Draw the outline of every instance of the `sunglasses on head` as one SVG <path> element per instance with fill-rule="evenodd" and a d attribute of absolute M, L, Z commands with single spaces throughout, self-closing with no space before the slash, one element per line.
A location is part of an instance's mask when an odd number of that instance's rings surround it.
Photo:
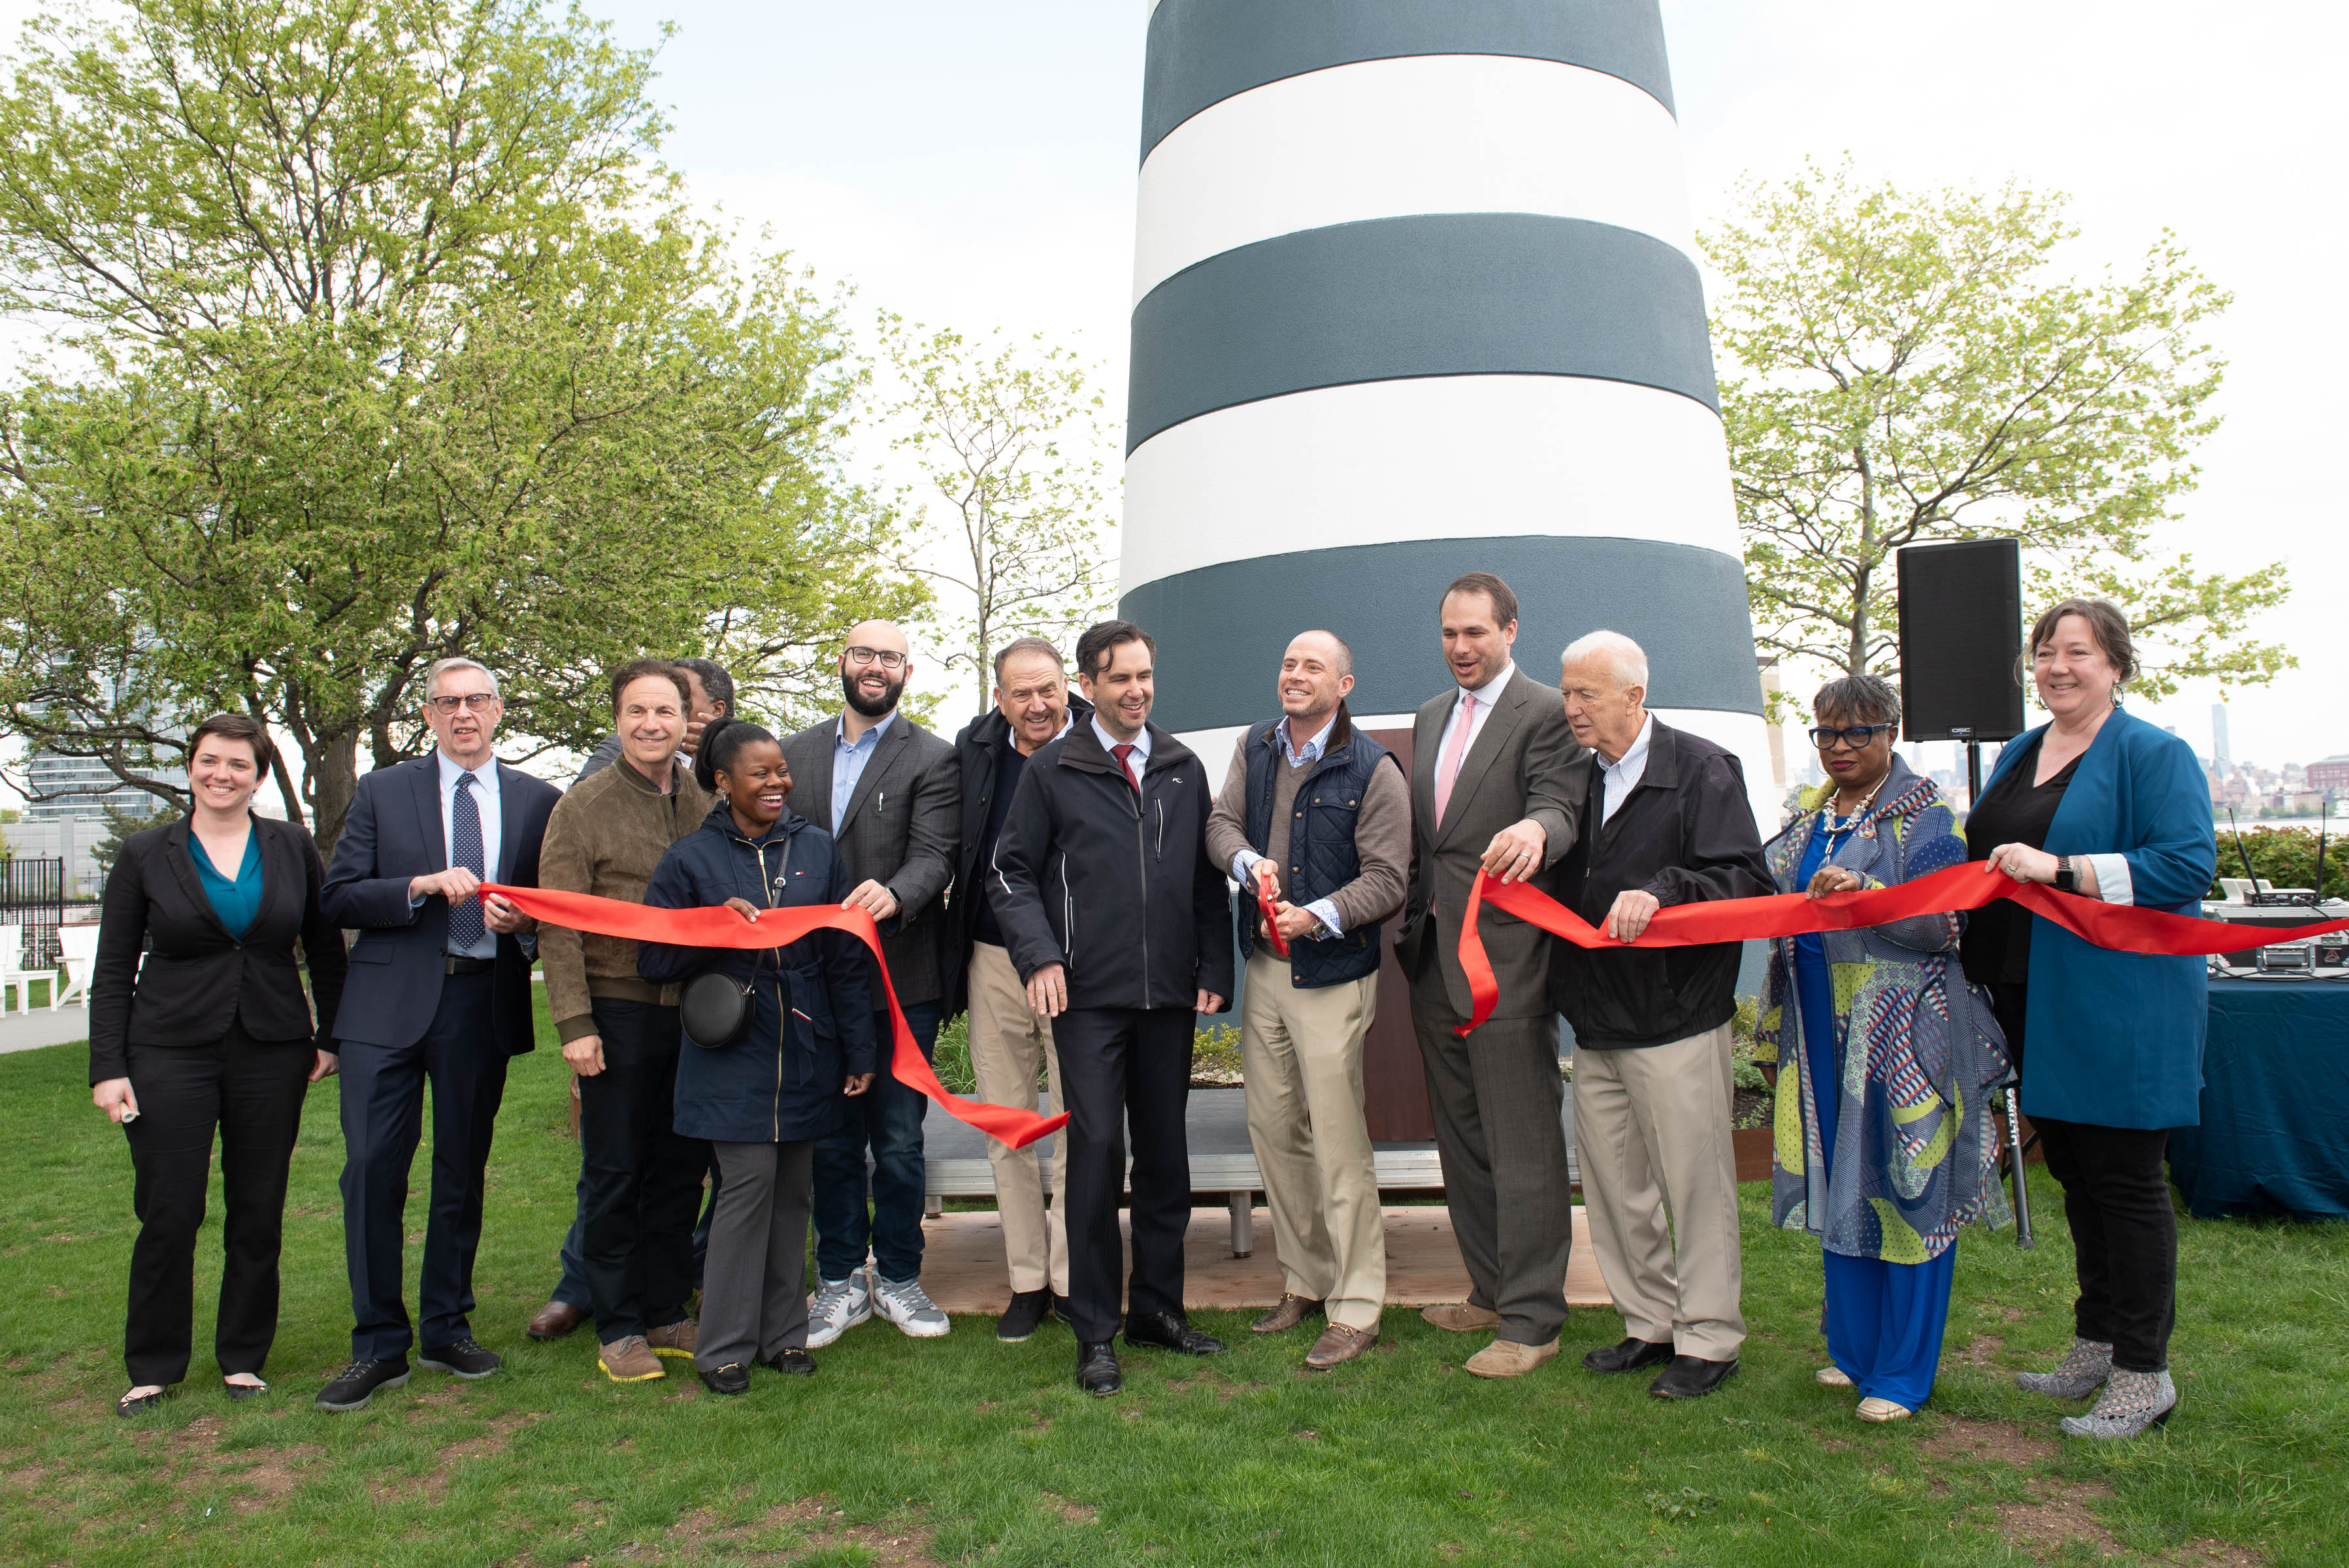
<path fill-rule="evenodd" d="M 1878 734 L 1896 728 L 1894 723 L 1853 726 L 1838 728 L 1822 727 L 1811 728 L 1808 733 L 1816 747 L 1826 750 L 1840 741 L 1855 750 L 1866 748 Z"/>

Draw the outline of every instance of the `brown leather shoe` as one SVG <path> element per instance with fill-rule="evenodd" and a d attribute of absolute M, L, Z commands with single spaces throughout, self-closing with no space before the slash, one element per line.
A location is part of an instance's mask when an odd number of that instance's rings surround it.
<path fill-rule="evenodd" d="M 1558 1355 L 1558 1344 L 1555 1339 L 1544 1346 L 1531 1346 L 1497 1339 L 1464 1363 L 1464 1369 L 1476 1376 L 1490 1378 L 1506 1378 L 1522 1376 L 1537 1368 Z"/>
<path fill-rule="evenodd" d="M 1380 1336 L 1379 1327 L 1358 1328 L 1332 1322 L 1328 1326 L 1304 1358 L 1304 1365 L 1309 1370 L 1325 1371 L 1361 1356 L 1376 1343 Z"/>
<path fill-rule="evenodd" d="M 1424 1320 L 1434 1326 L 1453 1332 L 1471 1332 L 1494 1328 L 1501 1322 L 1497 1313 L 1466 1303 L 1433 1305 L 1424 1308 L 1422 1315 Z"/>
<path fill-rule="evenodd" d="M 626 1336 L 620 1340 L 600 1346 L 597 1366 L 615 1383 L 634 1383 L 665 1378 L 665 1369 L 642 1336 Z"/>
<path fill-rule="evenodd" d="M 1321 1301 L 1306 1298 L 1285 1291 L 1275 1306 L 1258 1318 L 1250 1327 L 1255 1334 L 1269 1334 L 1288 1331 L 1308 1318 L 1323 1315 L 1324 1305 Z"/>
<path fill-rule="evenodd" d="M 698 1341 L 698 1322 L 689 1316 L 671 1325 L 649 1329 L 645 1336 L 651 1350 L 658 1357 L 691 1359 L 695 1356 Z"/>
<path fill-rule="evenodd" d="M 574 1331 L 585 1323 L 588 1315 L 585 1310 L 564 1303 L 550 1300 L 530 1321 L 526 1328 L 526 1335 L 533 1340 L 547 1341 L 563 1337 Z"/>

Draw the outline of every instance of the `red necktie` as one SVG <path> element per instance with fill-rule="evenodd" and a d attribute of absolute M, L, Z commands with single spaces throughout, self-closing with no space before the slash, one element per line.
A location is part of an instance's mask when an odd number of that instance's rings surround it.
<path fill-rule="evenodd" d="M 1136 793 L 1140 793 L 1139 782 L 1133 773 L 1130 761 L 1131 757 L 1135 748 L 1134 745 L 1129 743 L 1113 745 L 1112 750 L 1116 758 L 1122 772 Z"/>

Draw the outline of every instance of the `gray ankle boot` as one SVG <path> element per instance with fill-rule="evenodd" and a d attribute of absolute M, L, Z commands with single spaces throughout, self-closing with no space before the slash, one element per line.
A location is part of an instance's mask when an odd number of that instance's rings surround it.
<path fill-rule="evenodd" d="M 2061 1425 L 2067 1435 L 2103 1439 L 2131 1439 L 2165 1421 L 2179 1402 L 2169 1371 L 2141 1373 L 2115 1369 L 2095 1406 L 2086 1415 L 2064 1418 Z"/>
<path fill-rule="evenodd" d="M 2095 1392 L 2111 1375 L 2113 1345 L 2075 1337 L 2071 1349 L 2056 1369 L 2049 1373 L 2017 1373 L 2015 1381 L 2021 1388 L 2061 1399 L 2078 1399 Z"/>

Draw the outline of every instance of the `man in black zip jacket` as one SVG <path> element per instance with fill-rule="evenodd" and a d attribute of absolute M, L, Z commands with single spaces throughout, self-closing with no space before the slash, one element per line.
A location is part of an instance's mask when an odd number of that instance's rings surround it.
<path fill-rule="evenodd" d="M 1121 1242 L 1118 1217 L 1125 1157 L 1123 1127 L 1132 1128 L 1132 1273 L 1125 1290 L 1127 1343 L 1206 1356 L 1226 1346 L 1188 1326 L 1183 1310 L 1183 1243 L 1191 1194 L 1185 1118 L 1197 1014 L 1223 1011 L 1233 989 L 1233 942 L 1227 883 L 1205 850 L 1213 790 L 1205 764 L 1170 734 L 1149 724 L 1155 644 L 1139 626 L 1115 620 L 1088 628 L 1076 646 L 1079 676 L 1095 716 L 1037 752 L 1023 772 L 992 861 L 997 917 L 1033 1009 L 1050 1019 L 1069 1121 L 1066 1189 L 1071 1315 L 1079 1343 L 1078 1384 L 1095 1396 L 1118 1393 L 1123 1378 L 1111 1345 L 1119 1322 Z"/>

